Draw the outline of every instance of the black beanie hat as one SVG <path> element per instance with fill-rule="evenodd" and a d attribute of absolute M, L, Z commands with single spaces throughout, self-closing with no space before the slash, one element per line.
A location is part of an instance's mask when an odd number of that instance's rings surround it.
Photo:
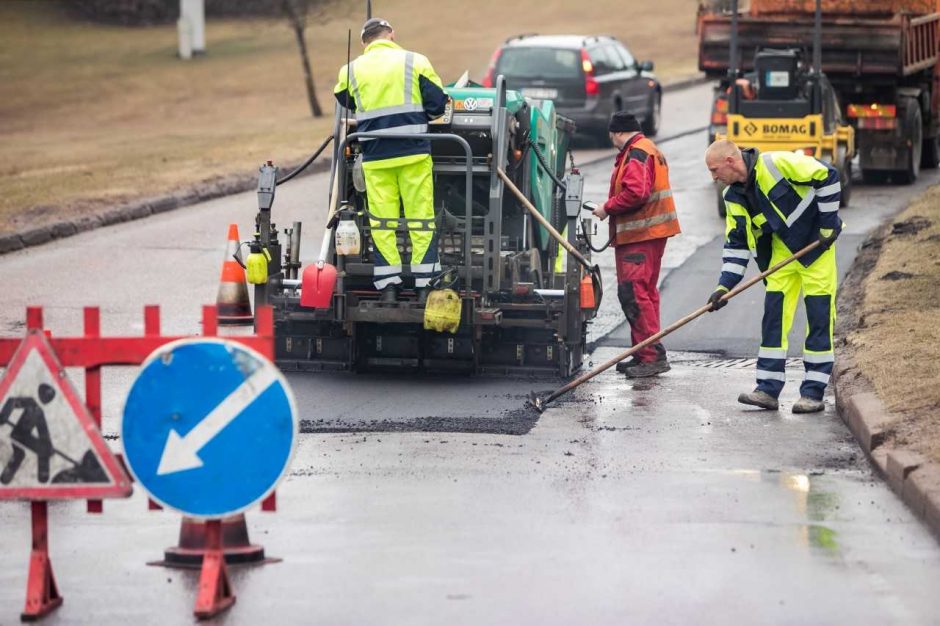
<path fill-rule="evenodd" d="M 641 128 L 639 122 L 633 115 L 623 111 L 617 111 L 612 114 L 609 123 L 608 128 L 609 132 L 640 132 Z"/>
<path fill-rule="evenodd" d="M 372 35 L 384 29 L 392 30 L 391 25 L 386 20 L 379 18 L 369 18 L 363 25 L 361 33 L 361 39 L 365 39 L 367 36 Z"/>

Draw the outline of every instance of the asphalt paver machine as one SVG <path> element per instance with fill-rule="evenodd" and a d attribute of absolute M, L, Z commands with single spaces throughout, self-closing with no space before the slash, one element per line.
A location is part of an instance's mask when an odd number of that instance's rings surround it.
<path fill-rule="evenodd" d="M 557 113 L 552 101 L 528 99 L 507 87 L 501 76 L 493 89 L 471 84 L 446 89 L 450 99 L 445 115 L 429 125 L 433 163 L 435 219 L 442 272 L 432 284 L 450 290 L 459 301 L 459 324 L 445 332 L 426 328 L 426 308 L 410 290 L 410 244 L 406 225 L 423 227 L 403 218 L 398 221 L 397 240 L 402 257 L 404 285 L 398 303 L 383 303 L 373 284 L 374 250 L 370 231 L 369 201 L 358 165 L 361 135 L 337 109 L 331 179 L 333 214 L 323 249 L 326 263 L 336 266 L 335 286 L 324 307 L 303 306 L 298 224 L 288 231 L 284 255 L 277 231 L 270 225 L 274 178 L 270 167 L 262 167 L 254 247 L 269 256 L 266 280 L 255 286 L 255 303 L 272 305 L 275 312 L 276 361 L 284 371 L 403 369 L 422 371 L 568 376 L 581 368 L 588 325 L 601 301 L 599 272 L 588 272 L 535 221 L 497 173 L 501 169 L 524 196 L 587 259 L 591 258 L 587 222 L 580 221 L 582 179 L 568 150 L 575 124 Z M 336 230 L 347 232 L 354 224 L 360 243 L 352 253 L 337 244 Z"/>

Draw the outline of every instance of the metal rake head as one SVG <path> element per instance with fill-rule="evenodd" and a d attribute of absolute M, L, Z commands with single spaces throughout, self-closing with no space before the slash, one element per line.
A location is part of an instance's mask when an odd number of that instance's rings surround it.
<path fill-rule="evenodd" d="M 526 403 L 529 406 L 531 406 L 540 413 L 544 412 L 545 404 L 544 400 L 540 397 L 533 391 L 528 396 Z"/>

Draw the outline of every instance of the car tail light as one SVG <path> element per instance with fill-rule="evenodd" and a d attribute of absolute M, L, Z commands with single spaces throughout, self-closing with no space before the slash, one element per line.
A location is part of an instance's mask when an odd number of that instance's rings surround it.
<path fill-rule="evenodd" d="M 850 104 L 847 108 L 847 115 L 851 118 L 896 118 L 896 105 L 890 105 L 871 103 L 873 104 Z"/>
<path fill-rule="evenodd" d="M 488 66 L 486 74 L 480 83 L 485 87 L 491 88 L 495 86 L 496 66 L 502 51 L 502 48 L 497 48 L 492 55 Z"/>
<path fill-rule="evenodd" d="M 717 98 L 714 102 L 714 107 L 712 112 L 711 121 L 713 125 L 727 125 L 728 100 L 724 98 Z"/>
<path fill-rule="evenodd" d="M 600 93 L 600 89 L 594 75 L 594 69 L 593 64 L 585 48 L 581 48 L 582 69 L 585 77 L 585 91 L 587 96 L 598 96 Z"/>

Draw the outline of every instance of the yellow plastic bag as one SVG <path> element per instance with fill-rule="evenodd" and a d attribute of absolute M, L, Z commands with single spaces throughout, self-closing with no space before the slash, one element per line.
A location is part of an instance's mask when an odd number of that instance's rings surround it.
<path fill-rule="evenodd" d="M 425 306 L 424 317 L 424 329 L 455 334 L 460 324 L 462 303 L 459 296 L 453 289 L 437 289 L 430 292 Z"/>

